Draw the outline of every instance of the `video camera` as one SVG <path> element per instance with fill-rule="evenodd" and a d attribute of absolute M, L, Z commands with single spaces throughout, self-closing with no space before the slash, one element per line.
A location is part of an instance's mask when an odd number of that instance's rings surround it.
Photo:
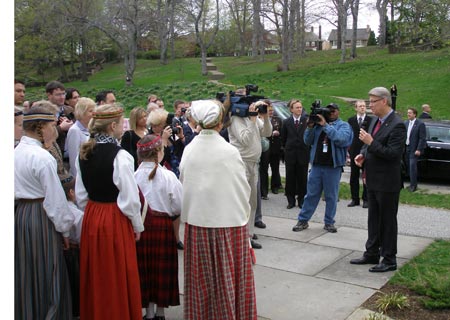
<path fill-rule="evenodd" d="M 318 117 L 319 114 L 323 116 L 327 122 L 329 122 L 330 114 L 330 109 L 326 107 L 322 107 L 321 104 L 321 100 L 316 100 L 312 103 L 311 112 L 309 116 L 309 121 L 314 123 L 315 124 L 320 122 L 321 121 L 320 117 Z"/>
<path fill-rule="evenodd" d="M 260 104 L 257 108 L 257 112 L 249 112 L 249 106 L 253 103 L 265 99 L 265 96 L 252 95 L 249 93 L 258 91 L 258 86 L 253 84 L 247 84 L 245 87 L 245 95 L 233 91 L 229 91 L 228 95 L 222 92 L 216 93 L 216 99 L 224 103 L 229 99 L 231 112 L 232 116 L 246 117 L 251 116 L 257 116 L 258 113 L 263 114 L 267 114 L 267 104 Z"/>

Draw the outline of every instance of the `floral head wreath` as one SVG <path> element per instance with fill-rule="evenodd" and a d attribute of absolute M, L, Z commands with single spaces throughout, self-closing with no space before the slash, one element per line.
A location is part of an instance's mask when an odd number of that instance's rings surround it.
<path fill-rule="evenodd" d="M 93 112 L 93 119 L 109 119 L 116 118 L 123 115 L 124 110 L 122 109 L 124 108 L 119 108 L 118 110 L 105 112 Z"/>
<path fill-rule="evenodd" d="M 137 149 L 139 152 L 153 150 L 151 149 L 155 149 L 162 145 L 162 141 L 161 136 L 157 136 L 156 138 L 151 141 L 141 144 L 142 143 L 137 143 Z"/>

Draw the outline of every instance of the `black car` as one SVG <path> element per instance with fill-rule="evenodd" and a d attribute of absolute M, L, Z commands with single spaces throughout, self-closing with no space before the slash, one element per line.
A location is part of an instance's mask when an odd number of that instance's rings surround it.
<path fill-rule="evenodd" d="M 418 161 L 418 178 L 429 178 L 450 180 L 450 121 L 443 120 L 439 121 L 435 120 L 424 120 L 426 128 L 426 132 L 427 146 L 423 154 Z"/>

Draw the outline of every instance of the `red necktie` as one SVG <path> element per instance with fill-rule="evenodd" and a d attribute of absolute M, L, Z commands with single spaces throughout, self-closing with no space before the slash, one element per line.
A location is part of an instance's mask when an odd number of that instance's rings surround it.
<path fill-rule="evenodd" d="M 381 126 L 381 121 L 379 120 L 378 119 L 375 127 L 372 133 L 372 136 L 374 136 L 379 130 Z"/>
<path fill-rule="evenodd" d="M 299 124 L 299 120 L 295 120 L 295 127 L 298 128 Z"/>

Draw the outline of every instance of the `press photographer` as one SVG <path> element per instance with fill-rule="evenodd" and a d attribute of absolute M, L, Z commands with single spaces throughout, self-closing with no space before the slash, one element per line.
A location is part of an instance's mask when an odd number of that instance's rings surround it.
<path fill-rule="evenodd" d="M 248 115 L 244 117 L 240 116 L 232 116 L 230 120 L 230 124 L 228 128 L 229 142 L 238 149 L 246 169 L 246 174 L 251 190 L 250 200 L 251 214 L 248 224 L 250 239 L 253 235 L 255 219 L 255 215 L 257 204 L 257 187 L 259 167 L 259 160 L 262 152 L 261 141 L 261 137 L 270 137 L 272 133 L 272 126 L 267 111 L 267 106 L 264 101 L 258 101 L 248 105 Z M 261 248 L 261 245 L 251 240 L 253 248 Z M 259 119 L 258 115 L 262 116 Z"/>
<path fill-rule="evenodd" d="M 333 102 L 325 108 L 315 108 L 315 114 L 309 117 L 307 128 L 304 135 L 304 141 L 306 145 L 311 146 L 310 158 L 311 170 L 309 174 L 307 185 L 307 195 L 305 196 L 303 206 L 298 217 L 298 223 L 293 227 L 293 231 L 297 232 L 309 228 L 308 222 L 314 213 L 320 200 L 323 191 L 326 203 L 324 222 L 324 229 L 329 232 L 333 233 L 338 232 L 334 225 L 339 189 L 339 185 L 343 167 L 346 162 L 346 156 L 347 148 L 351 145 L 353 137 L 353 133 L 349 124 L 339 118 L 339 106 Z"/>

